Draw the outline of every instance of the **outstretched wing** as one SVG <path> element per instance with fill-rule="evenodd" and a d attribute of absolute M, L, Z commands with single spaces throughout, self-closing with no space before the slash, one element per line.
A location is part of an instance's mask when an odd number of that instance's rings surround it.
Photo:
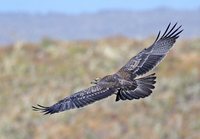
<path fill-rule="evenodd" d="M 132 77 L 136 77 L 144 74 L 151 70 L 162 60 L 173 45 L 178 37 L 179 37 L 179 35 L 183 30 L 179 29 L 181 28 L 181 26 L 177 27 L 177 22 L 170 30 L 170 28 L 171 22 L 161 37 L 160 36 L 160 30 L 159 32 L 156 39 L 152 45 L 150 47 L 146 48 L 139 53 L 134 57 L 128 61 L 128 63 L 119 70 L 118 73 L 123 75 L 127 73 L 131 73 Z"/>
<path fill-rule="evenodd" d="M 119 90 L 119 92 L 117 94 L 116 101 L 123 100 L 128 100 L 126 99 L 130 100 L 144 98 L 148 96 L 152 93 L 152 89 L 156 88 L 154 86 L 155 82 L 156 83 L 155 79 L 156 79 L 155 73 L 150 75 L 149 75 L 145 77 L 140 78 L 135 80 L 137 85 L 138 86 L 134 89 L 123 89 Z"/>
<path fill-rule="evenodd" d="M 83 107 L 94 102 L 105 98 L 111 95 L 115 92 L 115 89 L 113 88 L 106 88 L 99 85 L 96 85 L 89 88 L 76 93 L 70 96 L 65 98 L 66 99 L 61 100 L 55 104 L 49 107 L 46 107 L 38 104 L 37 106 L 32 106 L 33 110 L 38 111 L 40 111 L 44 113 L 45 114 L 51 114 L 60 112 L 71 109 Z"/>

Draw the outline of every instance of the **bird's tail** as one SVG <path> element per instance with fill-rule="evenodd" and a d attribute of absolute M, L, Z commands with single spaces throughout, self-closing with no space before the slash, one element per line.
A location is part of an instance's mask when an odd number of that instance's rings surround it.
<path fill-rule="evenodd" d="M 121 89 L 117 94 L 116 101 L 123 100 L 127 100 L 127 99 L 129 100 L 143 98 L 148 96 L 152 93 L 152 89 L 156 88 L 154 86 L 155 82 L 156 83 L 155 79 L 156 79 L 155 73 L 154 73 L 152 74 L 151 74 L 147 76 L 136 79 L 137 87 L 133 90 L 127 90 Z"/>
<path fill-rule="evenodd" d="M 155 78 L 156 80 L 156 76 L 154 72 L 153 74 L 151 74 L 147 76 L 136 79 L 136 81 L 139 87 L 140 85 L 141 87 L 144 86 L 148 88 L 149 88 L 148 85 L 154 85 L 156 83 Z"/>

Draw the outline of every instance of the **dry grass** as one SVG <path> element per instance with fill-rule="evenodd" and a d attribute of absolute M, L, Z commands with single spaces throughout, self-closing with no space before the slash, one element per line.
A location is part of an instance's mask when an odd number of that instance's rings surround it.
<path fill-rule="evenodd" d="M 29 44 L 17 43 L 10 47 L 0 49 L 0 110 L 0 138 L 19 139 L 43 139 L 53 139 L 57 138 L 78 139 L 98 139 L 102 138 L 111 139 L 123 138 L 130 139 L 137 138 L 168 139 L 189 139 L 198 139 L 200 136 L 200 63 L 199 59 L 200 55 L 200 40 L 181 40 L 177 42 L 175 47 L 161 64 L 155 70 L 158 76 L 156 88 L 151 96 L 142 100 L 128 101 L 114 103 L 115 96 L 78 110 L 73 110 L 49 116 L 44 116 L 38 113 L 32 112 L 31 106 L 37 103 L 49 105 L 76 91 L 89 86 L 91 80 L 97 77 L 101 77 L 116 71 L 134 55 L 148 44 L 150 44 L 148 40 L 144 42 L 122 38 L 111 38 L 106 40 L 77 42 L 61 42 L 45 40 L 39 44 Z"/>

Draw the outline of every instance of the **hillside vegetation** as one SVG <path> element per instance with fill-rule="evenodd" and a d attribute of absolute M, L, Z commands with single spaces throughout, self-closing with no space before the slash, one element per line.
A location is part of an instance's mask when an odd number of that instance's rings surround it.
<path fill-rule="evenodd" d="M 154 139 L 198 139 L 200 136 L 200 39 L 190 40 L 178 40 L 174 47 L 165 59 L 154 71 L 158 76 L 155 91 L 147 98 L 139 100 L 115 102 L 115 96 L 111 97 L 88 106 L 81 109 L 68 111 L 59 114 L 42 116 L 42 114 L 32 111 L 31 106 L 38 103 L 44 105 L 50 105 L 70 94 L 90 86 L 90 82 L 97 77 L 101 77 L 105 75 L 114 73 L 132 57 L 145 47 L 149 46 L 153 40 L 151 38 L 144 41 L 134 40 L 119 37 L 95 41 L 78 41 L 70 42 L 54 41 L 46 39 L 37 44 L 25 43 L 19 42 L 7 47 L 0 48 L 0 139 L 53 139 L 57 138 L 62 139 L 117 139 L 122 138 L 129 139 L 138 138 L 145 139 L 149 138 Z"/>

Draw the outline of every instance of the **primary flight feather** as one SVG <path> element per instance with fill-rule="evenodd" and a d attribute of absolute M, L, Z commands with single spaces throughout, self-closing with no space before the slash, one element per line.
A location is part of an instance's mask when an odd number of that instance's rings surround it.
<path fill-rule="evenodd" d="M 59 101 L 53 105 L 48 107 L 43 106 L 38 104 L 37 106 L 32 106 L 33 110 L 42 112 L 45 114 L 52 114 L 72 109 L 77 108 L 83 107 L 94 102 L 105 98 L 114 94 L 117 96 L 115 101 L 124 100 L 130 100 L 142 98 L 149 96 L 154 88 L 154 84 L 156 83 L 155 79 L 156 79 L 155 73 L 149 75 L 144 77 L 137 77 L 143 75 L 151 70 L 156 67 L 156 66 L 166 55 L 172 47 L 176 40 L 179 36 L 182 31 L 181 26 L 177 27 L 177 23 L 171 27 L 171 22 L 167 27 L 165 31 L 161 36 L 160 30 L 154 42 L 150 47 L 146 48 L 140 52 L 135 56 L 128 61 L 127 64 L 122 67 L 119 71 L 114 74 L 105 76 L 104 78 L 94 80 L 93 83 L 94 85 L 84 90 L 75 93 Z"/>

